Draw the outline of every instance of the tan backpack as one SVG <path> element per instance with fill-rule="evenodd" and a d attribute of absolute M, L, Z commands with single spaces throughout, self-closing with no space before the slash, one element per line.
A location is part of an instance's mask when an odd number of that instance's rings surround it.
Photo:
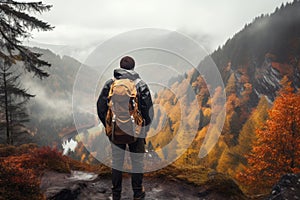
<path fill-rule="evenodd" d="M 128 144 L 136 141 L 137 137 L 141 134 L 142 130 L 143 123 L 143 119 L 140 112 L 138 108 L 138 101 L 136 85 L 139 80 L 133 81 L 129 79 L 116 79 L 112 84 L 108 96 L 108 111 L 106 117 L 106 133 L 112 142 L 116 144 Z"/>

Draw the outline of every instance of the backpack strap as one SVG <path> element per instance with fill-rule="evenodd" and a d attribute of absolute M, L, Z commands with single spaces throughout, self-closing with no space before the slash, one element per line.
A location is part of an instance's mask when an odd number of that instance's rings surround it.
<path fill-rule="evenodd" d="M 141 80 L 142 79 L 138 78 L 134 80 L 135 85 L 137 85 Z"/>
<path fill-rule="evenodd" d="M 138 78 L 134 80 L 134 83 L 137 85 L 141 80 L 141 78 Z M 114 77 L 112 77 L 111 80 L 113 81 L 118 80 Z"/>
<path fill-rule="evenodd" d="M 134 83 L 136 87 L 137 85 L 141 80 L 141 78 L 138 78 L 134 80 Z M 116 80 L 118 80 L 114 77 L 113 77 L 110 79 L 114 82 Z"/>

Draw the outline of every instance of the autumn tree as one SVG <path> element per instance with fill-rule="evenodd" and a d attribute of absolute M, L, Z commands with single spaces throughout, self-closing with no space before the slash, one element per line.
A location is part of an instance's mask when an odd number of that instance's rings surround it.
<path fill-rule="evenodd" d="M 243 126 L 239 133 L 238 140 L 238 145 L 234 146 L 230 148 L 225 148 L 219 160 L 217 168 L 218 171 L 229 174 L 230 176 L 235 177 L 237 173 L 241 171 L 247 164 L 247 160 L 245 157 L 251 150 L 254 142 L 256 141 L 255 130 L 260 127 L 266 121 L 267 117 L 267 111 L 269 108 L 269 103 L 265 96 L 262 96 L 257 106 Z"/>
<path fill-rule="evenodd" d="M 236 145 L 236 143 L 241 124 L 240 121 L 240 99 L 238 98 L 237 91 L 235 74 L 233 72 L 228 80 L 225 90 L 227 99 L 226 100 L 226 117 L 224 125 L 222 132 L 223 135 L 226 135 L 225 140 L 227 144 L 227 145 L 232 146 Z"/>
<path fill-rule="evenodd" d="M 247 162 L 245 158 L 245 155 L 251 151 L 252 147 L 256 140 L 256 136 L 255 131 L 259 128 L 266 122 L 268 115 L 268 110 L 270 107 L 269 103 L 266 97 L 262 96 L 257 106 L 243 126 L 240 132 L 238 140 L 238 144 L 234 149 L 234 154 L 237 154 L 242 165 L 247 165 Z"/>
<path fill-rule="evenodd" d="M 225 90 L 226 92 L 226 96 L 230 96 L 231 94 L 235 94 L 237 93 L 236 80 L 235 73 L 232 73 L 229 78 L 227 82 Z"/>
<path fill-rule="evenodd" d="M 275 183 L 282 174 L 289 173 L 296 173 L 300 172 L 300 92 L 294 92 L 294 90 L 284 78 L 283 86 L 274 102 L 273 108 L 268 112 L 269 118 L 261 129 L 256 130 L 257 142 L 252 149 L 251 153 L 248 158 L 249 167 L 242 173 L 240 173 L 238 177 L 240 181 L 250 186 L 252 191 L 260 191 L 265 188 L 266 189 Z"/>

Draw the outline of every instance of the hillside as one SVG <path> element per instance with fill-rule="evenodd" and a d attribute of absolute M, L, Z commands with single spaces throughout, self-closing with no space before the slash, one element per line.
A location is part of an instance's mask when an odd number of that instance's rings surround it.
<path fill-rule="evenodd" d="M 222 73 L 224 83 L 227 83 L 231 73 L 234 72 L 239 90 L 237 91 L 239 95 L 244 88 L 243 85 L 246 81 L 242 79 L 244 75 L 248 77 L 248 81 L 253 87 L 253 91 L 258 95 L 267 95 L 270 100 L 274 100 L 275 94 L 279 87 L 279 82 L 282 77 L 286 75 L 292 80 L 296 87 L 299 87 L 300 81 L 299 55 L 300 49 L 300 31 L 299 27 L 300 23 L 300 4 L 298 0 L 294 2 L 277 8 L 275 12 L 269 15 L 263 15 L 255 18 L 251 24 L 245 25 L 244 29 L 239 32 L 226 42 L 224 46 L 213 52 L 211 56 Z"/>
<path fill-rule="evenodd" d="M 72 113 L 72 94 L 73 86 L 76 74 L 81 65 L 82 64 L 73 58 L 66 56 L 61 57 L 48 50 L 37 48 L 32 48 L 32 50 L 43 54 L 42 58 L 48 61 L 52 65 L 47 70 L 50 76 L 41 80 L 37 77 L 33 77 L 29 74 L 24 74 L 23 79 L 23 83 L 30 93 L 36 96 L 29 102 L 28 107 L 30 115 L 30 121 L 28 126 L 34 136 L 33 141 L 37 142 L 40 145 L 50 145 L 50 146 L 59 144 L 58 147 L 61 148 L 61 139 L 57 136 L 61 130 L 66 127 L 73 126 Z"/>
<path fill-rule="evenodd" d="M 209 98 L 208 87 L 218 88 L 214 86 L 206 85 L 204 80 L 211 77 L 203 77 L 199 75 L 198 71 L 192 70 L 177 79 L 173 78 L 169 83 L 174 91 L 187 89 L 187 85 L 191 85 L 195 93 L 200 109 L 199 113 L 195 110 L 189 110 L 188 105 L 183 105 L 183 109 L 188 111 L 187 120 L 189 124 L 193 124 L 194 117 L 198 114 L 200 118 L 198 129 L 195 139 L 187 152 L 177 161 L 178 165 L 186 164 L 195 165 L 202 165 L 229 174 L 234 177 L 246 164 L 245 154 L 251 150 L 255 137 L 255 131 L 267 118 L 267 113 L 280 88 L 280 81 L 286 75 L 292 82 L 294 87 L 299 87 L 300 83 L 299 75 L 300 67 L 299 61 L 300 51 L 300 13 L 299 15 L 300 5 L 299 0 L 281 7 L 269 15 L 263 15 L 254 19 L 252 23 L 245 25 L 244 29 L 237 33 L 222 46 L 210 55 L 216 64 L 225 83 L 227 99 L 226 106 L 226 120 L 219 141 L 214 149 L 203 159 L 198 159 L 198 153 L 210 123 L 212 99 Z M 50 144 L 49 141 L 55 141 L 60 144 L 61 140 L 57 135 L 62 129 L 74 126 L 71 117 L 71 93 L 76 73 L 81 64 L 72 58 L 66 56 L 61 58 L 48 50 L 34 49 L 43 53 L 44 58 L 53 65 L 49 69 L 52 76 L 42 82 L 36 79 L 29 82 L 28 86 L 33 93 L 38 93 L 37 97 L 31 103 L 30 108 L 33 118 L 31 125 L 35 127 L 36 137 L 43 144 Z M 170 143 L 180 126 L 179 120 L 181 116 L 180 111 L 180 100 L 173 94 L 167 91 L 160 91 L 153 102 L 162 106 L 167 112 L 167 117 L 160 112 L 156 112 L 155 119 L 151 130 L 154 136 L 147 139 L 155 149 L 159 149 Z M 159 156 L 162 160 L 177 156 L 177 151 L 171 150 L 183 148 L 181 143 L 187 143 L 183 140 L 175 142 Z M 206 57 L 199 65 L 199 69 L 208 62 Z M 80 151 L 86 151 L 81 145 L 76 156 L 80 156 Z M 47 132 L 49 125 L 56 134 Z M 217 93 L 211 95 L 217 100 Z M 158 134 L 153 133 L 160 128 Z"/>
<path fill-rule="evenodd" d="M 205 78 L 196 70 L 191 70 L 180 76 L 171 78 L 169 82 L 170 89 L 157 92 L 154 96 L 153 102 L 161 107 L 155 107 L 155 116 L 147 141 L 147 148 L 152 151 L 146 155 L 156 155 L 156 160 L 151 157 L 149 167 L 155 166 L 157 159 L 163 163 L 178 157 L 172 169 L 167 167 L 162 175 L 182 180 L 189 183 L 203 186 L 198 179 L 194 180 L 192 176 L 208 177 L 208 171 L 213 171 L 213 175 L 220 175 L 222 179 L 224 174 L 229 187 L 233 185 L 237 192 L 243 196 L 239 188 L 231 178 L 235 179 L 248 165 L 247 156 L 257 141 L 256 132 L 267 120 L 269 116 L 269 110 L 278 97 L 278 92 L 289 80 L 296 91 L 300 86 L 300 1 L 295 1 L 277 9 L 274 13 L 255 18 L 252 23 L 247 25 L 208 57 L 204 58 L 198 67 L 199 71 L 213 59 L 219 70 L 225 86 L 226 98 L 226 114 L 225 123 L 221 132 L 216 126 L 208 133 L 210 123 L 214 125 L 221 121 L 221 114 L 211 120 L 213 105 L 222 114 L 224 110 L 220 103 L 222 99 L 220 85 L 207 85 L 205 80 L 210 79 L 214 80 L 215 74 L 208 74 Z M 42 58 L 51 63 L 52 67 L 47 69 L 51 76 L 43 80 L 32 78 L 29 74 L 25 74 L 22 82 L 29 92 L 37 95 L 28 105 L 31 121 L 27 124 L 31 131 L 34 141 L 41 145 L 55 146 L 61 149 L 62 137 L 66 132 L 73 136 L 78 134 L 74 126 L 72 112 L 72 91 L 77 72 L 82 63 L 68 56 L 61 57 L 48 50 L 33 48 L 32 50 L 43 54 Z M 75 152 L 69 155 L 81 161 L 91 163 L 98 163 L 93 156 L 107 158 L 109 148 L 106 136 L 96 127 L 88 129 L 86 125 L 95 123 L 84 112 L 82 118 L 83 128 L 79 131 L 85 133 L 84 137 L 78 136 L 74 138 L 81 141 Z M 214 145 L 214 141 L 219 140 L 212 150 L 204 158 L 199 159 L 199 150 L 207 134 L 212 136 L 207 142 L 207 146 Z M 93 89 L 88 81 L 81 83 L 83 102 L 87 90 Z M 189 145 L 189 138 L 185 137 L 185 132 L 193 134 L 195 130 L 195 140 Z M 213 180 L 212 188 L 218 192 L 218 185 L 223 181 Z M 192 103 L 199 105 L 200 109 L 193 109 Z M 183 166 L 185 171 L 175 171 Z M 210 88 L 214 88 L 214 93 L 209 94 Z M 150 153 L 154 150 L 158 150 L 158 154 Z M 89 152 L 83 144 L 88 144 Z M 241 184 L 241 188 L 245 190 L 246 186 Z M 192 92 L 196 96 L 187 95 Z M 190 147 L 185 151 L 186 146 Z M 18 141 L 23 143 L 28 141 Z M 168 144 L 168 148 L 163 148 Z M 161 173 L 157 176 L 161 178 Z M 180 174 L 171 174 L 175 172 Z"/>
<path fill-rule="evenodd" d="M 176 165 L 202 165 L 230 175 L 235 178 L 247 165 L 247 156 L 256 140 L 255 131 L 268 119 L 268 112 L 277 96 L 279 90 L 283 85 L 282 79 L 287 76 L 287 81 L 291 81 L 293 87 L 297 89 L 300 85 L 300 64 L 299 60 L 300 54 L 300 1 L 294 1 L 278 8 L 271 15 L 263 15 L 254 19 L 252 23 L 248 24 L 224 44 L 201 62 L 198 67 L 199 70 L 207 64 L 211 57 L 216 64 L 225 83 L 226 97 L 226 116 L 225 123 L 217 144 L 206 157 L 199 159 L 198 153 L 206 134 L 216 134 L 218 130 L 206 133 L 210 123 L 214 124 L 214 121 L 210 121 L 212 104 L 218 105 L 218 85 L 206 85 L 205 80 L 213 78 L 215 74 L 205 77 L 201 76 L 195 69 L 188 72 L 186 77 L 181 77 L 172 83 L 171 90 L 176 91 L 180 88 L 184 91 L 187 84 L 192 86 L 201 110 L 189 110 L 189 104 L 182 104 L 179 102 L 188 102 L 184 98 L 176 99 L 176 94 L 170 94 L 169 90 L 158 93 L 155 103 L 162 105 L 166 111 L 168 118 L 161 131 L 155 137 L 149 138 L 156 150 L 170 143 L 176 134 L 180 134 L 179 128 L 182 121 L 194 121 L 196 115 L 200 115 L 200 120 L 195 138 L 187 152 L 176 161 Z M 164 159 L 174 155 L 188 140 L 179 136 L 180 139 L 164 152 Z M 161 114 L 156 112 L 155 122 L 163 121 Z M 216 88 L 216 92 L 210 96 L 207 88 Z M 180 109 L 188 113 L 187 118 L 182 118 L 185 114 L 179 113 Z M 178 148 L 174 153 L 173 148 Z"/>

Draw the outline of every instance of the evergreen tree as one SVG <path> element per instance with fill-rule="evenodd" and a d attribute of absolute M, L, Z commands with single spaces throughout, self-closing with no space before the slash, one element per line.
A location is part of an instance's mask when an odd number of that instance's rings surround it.
<path fill-rule="evenodd" d="M 232 73 L 229 78 L 226 85 L 225 92 L 226 90 L 226 95 L 227 97 L 231 95 L 232 94 L 236 94 L 236 80 L 235 75 L 236 74 Z"/>
<path fill-rule="evenodd" d="M 254 142 L 256 141 L 255 130 L 260 127 L 266 121 L 267 117 L 267 111 L 269 108 L 269 104 L 266 97 L 262 96 L 256 109 L 252 113 L 251 115 L 243 126 L 238 136 L 238 145 L 228 148 L 224 149 L 219 161 L 217 168 L 218 171 L 229 174 L 233 177 L 239 172 L 247 166 L 247 160 L 245 157 L 251 150 Z"/>
<path fill-rule="evenodd" d="M 27 39 L 31 37 L 30 31 L 35 30 L 33 29 L 44 31 L 52 30 L 53 28 L 49 24 L 38 19 L 28 14 L 29 13 L 41 13 L 50 10 L 51 6 L 45 5 L 41 2 L 19 2 L 11 0 L 2 0 L 0 3 L 0 43 L 1 47 L 0 52 L 0 57 L 9 65 L 15 64 L 17 62 L 21 61 L 26 71 L 32 72 L 40 78 L 48 76 L 48 73 L 41 68 L 44 66 L 50 66 L 50 64 L 45 61 L 40 59 L 41 54 L 35 53 L 33 52 L 22 44 L 22 40 Z"/>
<path fill-rule="evenodd" d="M 238 154 L 241 160 L 240 160 L 243 165 L 246 165 L 247 163 L 244 156 L 249 152 L 250 152 L 253 144 L 256 140 L 255 131 L 267 120 L 267 116 L 268 116 L 267 112 L 269 108 L 269 103 L 265 96 L 262 96 L 258 104 L 258 105 L 249 118 L 243 126 L 239 135 L 238 142 L 239 143 L 235 149 L 235 153 Z"/>
<path fill-rule="evenodd" d="M 5 130 L 6 134 L 6 143 L 12 145 L 14 142 L 14 138 L 25 135 L 22 133 L 28 133 L 24 123 L 28 121 L 28 115 L 25 106 L 28 101 L 34 95 L 30 95 L 25 89 L 21 88 L 20 81 L 19 83 L 20 74 L 16 75 L 14 69 L 13 71 L 13 66 L 9 65 L 8 64 L 0 61 L 0 110 L 4 112 L 3 120 L 1 120 L 0 125 Z"/>
<path fill-rule="evenodd" d="M 40 78 L 47 77 L 49 74 L 42 69 L 43 66 L 50 66 L 49 63 L 39 58 L 41 54 L 32 52 L 29 48 L 23 45 L 23 40 L 27 39 L 31 37 L 30 31 L 35 30 L 47 31 L 54 29 L 49 24 L 38 19 L 30 15 L 30 13 L 41 13 L 50 10 L 51 6 L 45 5 L 41 2 L 19 2 L 11 0 L 2 0 L 0 3 L 0 58 L 1 62 L 0 71 L 1 79 L 0 88 L 0 100 L 1 110 L 0 121 L 1 126 L 6 128 L 6 142 L 9 144 L 13 144 L 13 134 L 27 131 L 24 127 L 24 122 L 28 121 L 28 116 L 26 112 L 25 106 L 27 102 L 33 95 L 28 94 L 26 90 L 22 89 L 19 81 L 21 69 L 16 69 L 21 65 L 25 71 L 32 73 Z"/>

